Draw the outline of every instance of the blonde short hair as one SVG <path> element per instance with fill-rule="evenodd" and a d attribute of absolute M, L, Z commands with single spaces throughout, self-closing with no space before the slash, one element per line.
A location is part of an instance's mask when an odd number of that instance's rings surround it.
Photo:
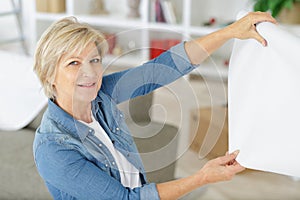
<path fill-rule="evenodd" d="M 48 98 L 55 99 L 55 90 L 53 86 L 53 83 L 55 79 L 56 67 L 62 56 L 67 53 L 70 54 L 74 54 L 75 52 L 79 54 L 83 50 L 91 43 L 95 43 L 97 47 L 101 57 L 103 57 L 107 50 L 108 46 L 104 36 L 98 31 L 87 24 L 78 22 L 78 20 L 74 17 L 67 17 L 53 23 L 43 34 L 38 42 L 34 57 L 34 70 L 38 76 L 40 80 L 43 87 L 45 93 Z"/>

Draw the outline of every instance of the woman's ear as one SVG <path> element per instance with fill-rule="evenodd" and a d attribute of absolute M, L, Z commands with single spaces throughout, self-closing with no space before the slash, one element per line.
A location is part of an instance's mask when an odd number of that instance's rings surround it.
<path fill-rule="evenodd" d="M 52 86 L 53 88 L 55 85 L 55 77 L 53 78 L 52 76 L 50 79 L 50 77 L 46 79 L 47 84 Z"/>

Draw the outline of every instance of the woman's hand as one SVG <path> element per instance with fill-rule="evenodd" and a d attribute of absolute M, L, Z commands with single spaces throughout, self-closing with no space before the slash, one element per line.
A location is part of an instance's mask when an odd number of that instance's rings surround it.
<path fill-rule="evenodd" d="M 224 28 L 209 34 L 205 36 L 185 43 L 185 49 L 190 60 L 191 64 L 199 64 L 203 61 L 216 50 L 229 40 L 233 38 L 244 39 L 248 39 L 252 38 L 257 40 L 259 42 L 264 46 L 268 45 L 266 41 L 256 30 L 256 24 L 262 22 L 266 22 L 277 23 L 275 19 L 268 13 L 262 12 L 251 12 L 239 20 Z"/>
<path fill-rule="evenodd" d="M 230 31 L 233 37 L 234 38 L 243 39 L 247 39 L 251 38 L 255 39 L 259 42 L 264 46 L 267 46 L 267 43 L 265 39 L 257 32 L 256 28 L 256 24 L 260 23 L 261 22 L 266 22 L 277 23 L 275 19 L 272 17 L 270 13 L 262 12 L 251 12 L 239 20 L 235 22 L 227 27 Z"/>
<path fill-rule="evenodd" d="M 245 168 L 240 165 L 235 159 L 238 155 L 238 151 L 234 151 L 236 152 L 230 154 L 226 153 L 226 155 L 215 159 L 211 160 L 205 164 L 203 168 L 196 173 L 188 177 L 179 179 L 173 181 L 162 183 L 157 184 L 157 188 L 159 195 L 162 200 L 167 199 L 177 199 L 186 194 L 206 184 L 212 183 L 220 181 L 230 180 L 233 176 L 239 172 L 243 171 Z"/>
<path fill-rule="evenodd" d="M 220 181 L 224 181 L 231 180 L 234 175 L 244 170 L 245 168 L 243 167 L 235 160 L 239 152 L 240 151 L 236 151 L 230 154 L 226 153 L 226 155 L 212 160 L 208 161 L 203 167 L 196 175 L 198 175 L 200 179 L 204 181 L 206 184 L 213 183 Z"/>

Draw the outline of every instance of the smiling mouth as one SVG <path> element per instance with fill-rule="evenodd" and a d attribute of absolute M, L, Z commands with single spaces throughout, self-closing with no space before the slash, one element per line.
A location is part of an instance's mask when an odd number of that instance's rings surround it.
<path fill-rule="evenodd" d="M 79 87 L 90 88 L 95 86 L 97 84 L 95 83 L 87 83 L 85 84 L 78 84 Z"/>

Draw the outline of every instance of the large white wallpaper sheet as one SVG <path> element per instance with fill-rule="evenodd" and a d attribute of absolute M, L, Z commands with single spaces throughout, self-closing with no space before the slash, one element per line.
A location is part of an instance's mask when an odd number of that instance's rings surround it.
<path fill-rule="evenodd" d="M 257 31 L 268 41 L 268 46 L 264 47 L 255 40 L 236 40 L 234 44 L 229 70 L 229 152 L 239 149 L 240 153 L 237 159 L 244 167 L 293 176 L 300 177 L 300 38 L 286 31 L 282 26 L 265 22 L 257 25 Z"/>

